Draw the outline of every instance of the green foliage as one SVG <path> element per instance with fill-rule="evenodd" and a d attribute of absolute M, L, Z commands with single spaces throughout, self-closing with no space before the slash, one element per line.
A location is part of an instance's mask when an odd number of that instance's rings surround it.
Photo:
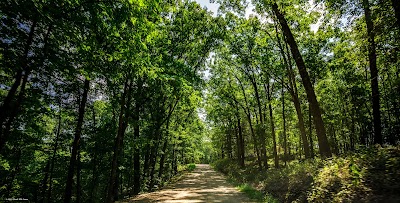
<path fill-rule="evenodd" d="M 193 171 L 196 167 L 197 166 L 193 163 L 189 163 L 191 164 L 187 164 L 186 167 L 189 172 Z"/>
<path fill-rule="evenodd" d="M 386 148 L 376 147 L 362 149 L 357 153 L 342 158 L 338 158 L 326 162 L 324 166 L 317 175 L 313 184 L 313 188 L 309 195 L 308 200 L 314 202 L 352 202 L 356 201 L 369 202 L 382 201 L 385 199 L 395 200 L 400 198 L 397 193 L 400 188 L 399 180 L 400 158 L 400 148 L 396 147 L 388 147 Z"/>
<path fill-rule="evenodd" d="M 265 171 L 258 171 L 255 165 L 248 164 L 245 169 L 240 169 L 236 163 L 228 159 L 217 160 L 213 165 L 215 169 L 224 173 L 234 181 L 239 183 L 239 189 L 246 191 L 251 194 L 256 194 L 261 193 L 267 196 L 271 196 L 280 202 L 370 202 L 383 201 L 387 199 L 393 201 L 399 201 L 399 197 L 397 191 L 400 189 L 398 172 L 400 168 L 399 162 L 400 160 L 400 147 L 373 147 L 369 148 L 361 148 L 357 152 L 341 157 L 337 157 L 327 160 L 311 160 L 299 162 L 295 161 L 288 163 L 287 167 Z M 255 192 L 254 188 L 259 188 Z"/>
<path fill-rule="evenodd" d="M 278 203 L 278 201 L 273 197 L 267 194 L 268 195 L 266 195 L 259 191 L 255 189 L 251 186 L 247 184 L 244 184 L 237 186 L 237 189 L 242 192 L 244 193 L 250 198 L 259 202 L 272 203 Z"/>
<path fill-rule="evenodd" d="M 245 193 L 248 197 L 259 202 L 280 202 L 270 194 L 255 188 L 259 188 L 258 185 L 253 184 L 256 180 L 260 179 L 261 174 L 265 174 L 266 173 L 261 173 L 258 169 L 249 167 L 245 169 L 241 169 L 237 164 L 228 159 L 221 159 L 212 163 L 213 168 L 221 172 L 227 176 L 229 181 L 237 187 L 240 191 Z"/>

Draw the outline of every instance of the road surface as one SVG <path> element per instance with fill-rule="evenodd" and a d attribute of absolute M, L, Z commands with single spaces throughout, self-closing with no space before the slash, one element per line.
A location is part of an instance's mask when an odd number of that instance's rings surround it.
<path fill-rule="evenodd" d="M 236 188 L 228 183 L 223 175 L 215 171 L 207 164 L 197 164 L 194 171 L 186 174 L 177 182 L 159 191 L 150 193 L 142 194 L 133 198 L 124 201 L 124 202 L 147 203 L 155 202 L 174 203 L 201 203 L 205 202 L 210 203 L 246 203 L 255 202 L 246 197 L 243 193 L 239 192 Z"/>

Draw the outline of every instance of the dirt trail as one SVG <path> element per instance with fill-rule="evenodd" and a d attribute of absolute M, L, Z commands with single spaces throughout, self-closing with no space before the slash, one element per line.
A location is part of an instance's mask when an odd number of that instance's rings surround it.
<path fill-rule="evenodd" d="M 153 202 L 178 203 L 198 203 L 202 202 L 213 203 L 219 203 L 223 202 L 230 203 L 246 203 L 255 202 L 246 197 L 243 193 L 240 192 L 227 182 L 224 176 L 212 169 L 209 165 L 203 164 L 197 164 L 196 168 L 193 172 L 185 174 L 178 182 L 167 187 L 159 191 L 140 195 L 134 198 L 123 201 L 126 202 L 148 203 Z"/>

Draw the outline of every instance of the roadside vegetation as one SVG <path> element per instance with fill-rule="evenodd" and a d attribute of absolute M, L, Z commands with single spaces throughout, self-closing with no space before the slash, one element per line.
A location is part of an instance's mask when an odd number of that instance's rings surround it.
<path fill-rule="evenodd" d="M 266 202 L 378 202 L 396 202 L 400 201 L 400 196 L 398 192 L 400 188 L 400 147 L 372 147 L 361 149 L 343 156 L 324 160 L 318 159 L 312 160 L 292 161 L 278 169 L 270 169 L 266 171 L 260 171 L 254 161 L 246 161 L 246 167 L 242 168 L 235 161 L 227 159 L 218 160 L 214 164 L 215 169 L 225 174 L 237 184 L 239 189 L 255 199 Z"/>
<path fill-rule="evenodd" d="M 186 166 L 186 170 L 190 172 L 194 170 L 196 167 L 197 166 L 193 163 L 188 164 Z"/>

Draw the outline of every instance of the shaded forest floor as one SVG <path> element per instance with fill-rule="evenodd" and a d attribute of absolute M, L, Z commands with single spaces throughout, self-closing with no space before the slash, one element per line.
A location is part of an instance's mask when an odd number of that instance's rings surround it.
<path fill-rule="evenodd" d="M 254 161 L 246 161 L 246 167 L 242 168 L 239 167 L 236 160 L 223 159 L 214 163 L 214 168 L 219 171 L 227 175 L 231 180 L 237 184 L 252 188 L 264 194 L 264 201 L 270 202 L 274 199 L 278 202 L 400 202 L 400 166 L 400 147 L 373 147 L 360 149 L 355 152 L 326 160 L 315 159 L 311 160 L 294 161 L 288 162 L 286 167 L 282 164 L 279 169 L 275 169 L 271 163 L 269 170 L 260 170 Z"/>
<path fill-rule="evenodd" d="M 225 177 L 212 169 L 208 164 L 197 164 L 195 170 L 186 174 L 178 181 L 159 191 L 143 194 L 133 198 L 126 200 L 122 202 L 136 202 L 140 203 L 161 202 L 178 202 L 182 203 L 195 202 L 215 202 L 238 203 L 253 202 L 226 181 Z"/>

